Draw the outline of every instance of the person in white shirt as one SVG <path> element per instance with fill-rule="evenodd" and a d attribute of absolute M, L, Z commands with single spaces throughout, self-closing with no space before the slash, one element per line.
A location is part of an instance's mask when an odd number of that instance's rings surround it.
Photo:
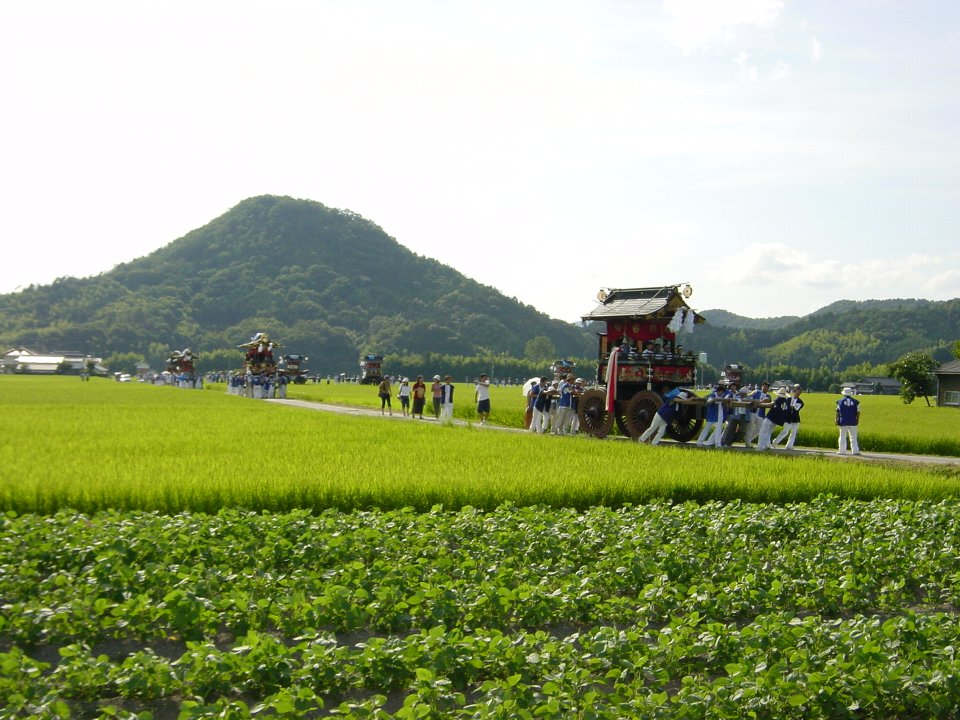
<path fill-rule="evenodd" d="M 441 404 L 440 421 L 445 422 L 452 422 L 453 416 L 454 393 L 455 387 L 452 382 L 452 376 L 447 375 L 441 389 Z"/>
<path fill-rule="evenodd" d="M 477 414 L 481 425 L 484 425 L 490 411 L 490 382 L 486 374 L 481 374 L 475 388 L 475 396 L 477 403 Z"/>
<path fill-rule="evenodd" d="M 410 386 L 408 378 L 404 377 L 401 381 L 398 391 L 398 396 L 401 404 L 402 416 L 408 416 L 409 414 L 410 399 L 412 390 Z"/>

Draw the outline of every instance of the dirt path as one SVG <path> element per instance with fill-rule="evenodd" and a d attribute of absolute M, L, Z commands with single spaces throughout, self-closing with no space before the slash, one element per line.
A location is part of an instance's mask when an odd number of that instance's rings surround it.
<path fill-rule="evenodd" d="M 874 461 L 883 461 L 912 464 L 945 465 L 943 466 L 960 465 L 960 457 L 921 455 L 900 453 L 864 452 L 858 456 L 845 455 L 840 457 L 833 449 L 808 447 L 797 447 L 793 450 L 776 450 L 768 451 L 768 455 L 783 456 L 819 456 L 843 462 Z M 359 406 L 346 406 L 291 399 L 273 399 L 268 402 L 317 411 L 322 411 L 355 416 L 380 417 L 385 420 L 408 422 L 421 422 L 418 418 L 405 417 L 398 411 L 391 416 L 381 416 L 379 409 Z M 528 432 L 522 429 L 488 424 L 483 426 L 463 420 L 453 420 L 454 425 L 471 425 L 480 429 L 505 432 Z M 668 440 L 664 443 L 686 448 L 695 451 L 711 452 L 711 449 L 700 449 L 690 444 L 673 443 Z M 723 451 L 746 452 L 755 452 L 739 446 L 725 449 Z M 437 424 L 437 420 L 431 416 L 425 416 L 423 422 Z"/>

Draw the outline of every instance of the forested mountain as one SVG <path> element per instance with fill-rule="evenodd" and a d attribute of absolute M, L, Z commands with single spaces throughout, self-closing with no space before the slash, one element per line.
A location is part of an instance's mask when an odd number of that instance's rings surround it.
<path fill-rule="evenodd" d="M 51 284 L 0 296 L 0 344 L 73 349 L 105 356 L 121 352 L 141 353 L 156 366 L 170 349 L 189 347 L 201 353 L 234 348 L 260 330 L 283 343 L 287 351 L 310 355 L 310 367 L 326 372 L 354 371 L 359 352 L 394 353 L 429 352 L 466 355 L 488 352 L 521 356 L 530 337 L 547 336 L 561 355 L 588 356 L 595 352 L 593 342 L 576 326 L 553 319 L 438 262 L 410 252 L 373 223 L 353 213 L 328 208 L 319 203 L 283 197 L 263 196 L 245 200 L 222 216 L 149 255 L 88 279 L 62 278 Z"/>
<path fill-rule="evenodd" d="M 698 329 L 695 341 L 698 350 L 707 352 L 710 364 L 740 363 L 753 367 L 764 365 L 784 365 L 805 368 L 822 368 L 837 372 L 854 365 L 887 363 L 913 351 L 928 352 L 941 362 L 951 358 L 950 347 L 960 336 L 960 299 L 933 301 L 908 299 L 900 300 L 841 301 L 785 324 L 769 327 L 728 324 L 730 314 L 723 311 L 704 311 L 706 323 Z M 720 322 L 714 322 L 714 313 L 722 313 Z"/>
<path fill-rule="evenodd" d="M 0 296 L 0 346 L 24 345 L 38 351 L 73 350 L 105 357 L 126 352 L 160 367 L 170 350 L 189 347 L 207 358 L 215 358 L 217 368 L 238 366 L 241 355 L 236 346 L 261 330 L 285 344 L 285 351 L 310 355 L 310 370 L 324 373 L 353 372 L 361 351 L 405 356 L 412 365 L 421 354 L 521 358 L 532 338 L 547 338 L 559 355 L 593 359 L 596 352 L 595 328 L 561 322 L 431 259 L 411 253 L 373 223 L 353 213 L 286 197 L 262 196 L 245 200 L 222 216 L 149 255 L 88 279 L 60 278 L 54 283 Z M 820 370 L 823 376 L 893 361 L 909 351 L 925 351 L 942 361 L 950 358 L 949 346 L 960 337 L 960 299 L 938 302 L 915 299 L 833 303 L 807 316 L 753 319 L 720 310 L 702 311 L 706 321 L 684 345 L 708 355 L 709 364 L 719 368 L 732 361 L 751 367 L 787 366 Z"/>
<path fill-rule="evenodd" d="M 701 311 L 704 317 L 709 317 L 711 325 L 740 329 L 773 329 L 783 327 L 800 319 L 798 316 L 782 316 L 770 318 L 750 318 L 720 309 Z"/>

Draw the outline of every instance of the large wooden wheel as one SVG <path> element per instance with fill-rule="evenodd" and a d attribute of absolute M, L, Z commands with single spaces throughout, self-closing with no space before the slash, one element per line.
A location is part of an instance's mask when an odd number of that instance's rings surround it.
<path fill-rule="evenodd" d="M 630 433 L 627 427 L 625 417 L 624 417 L 626 402 L 617 401 L 615 404 L 615 409 L 614 418 L 619 434 L 625 437 L 629 437 Z"/>
<path fill-rule="evenodd" d="M 673 420 L 669 425 L 667 429 L 666 434 L 673 439 L 679 442 L 688 442 L 697 436 L 702 428 L 704 421 L 700 411 L 700 406 L 694 405 L 690 405 L 678 404 L 677 412 Z"/>
<path fill-rule="evenodd" d="M 628 435 L 633 439 L 637 439 L 650 425 L 655 414 L 662 404 L 662 399 L 660 395 L 650 390 L 643 390 L 638 392 L 627 402 L 624 413 L 624 419 Z"/>
<path fill-rule="evenodd" d="M 585 391 L 579 400 L 577 413 L 580 423 L 580 429 L 585 432 L 598 438 L 602 438 L 609 434 L 613 423 L 613 416 L 606 410 L 606 394 L 604 390 L 595 388 Z"/>

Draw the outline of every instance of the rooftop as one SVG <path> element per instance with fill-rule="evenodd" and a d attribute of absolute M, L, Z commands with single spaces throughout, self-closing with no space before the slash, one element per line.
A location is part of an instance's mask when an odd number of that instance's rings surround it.
<path fill-rule="evenodd" d="M 689 308 L 677 286 L 615 289 L 601 292 L 598 296 L 600 303 L 590 312 L 582 316 L 582 320 L 601 320 L 619 318 L 639 319 L 658 315 L 664 317 L 671 316 L 679 308 Z M 705 318 L 694 312 L 695 323 L 703 323 Z"/>
<path fill-rule="evenodd" d="M 960 374 L 960 359 L 941 364 L 934 372 L 934 374 Z"/>

